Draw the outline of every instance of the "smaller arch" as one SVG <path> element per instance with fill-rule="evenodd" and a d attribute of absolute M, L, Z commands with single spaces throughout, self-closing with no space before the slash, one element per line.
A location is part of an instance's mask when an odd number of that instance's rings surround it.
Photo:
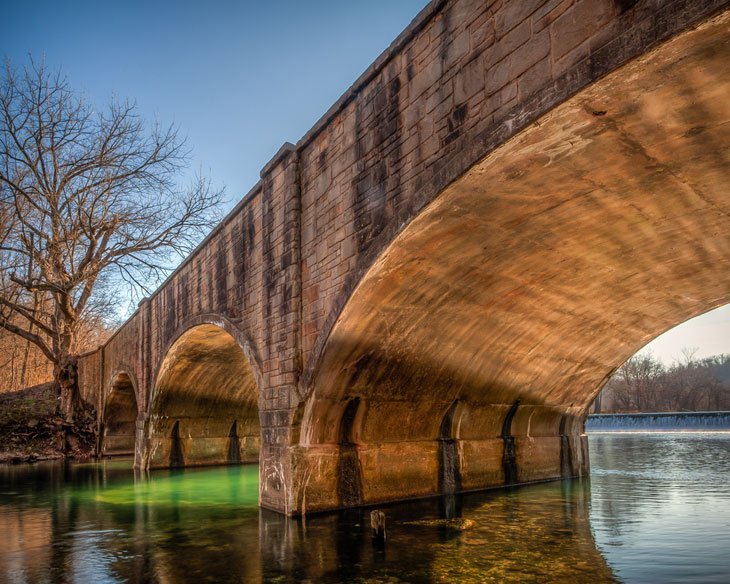
<path fill-rule="evenodd" d="M 188 336 L 190 332 L 203 326 L 211 325 L 220 329 L 232 337 L 244 355 L 255 380 L 257 387 L 263 387 L 263 382 L 261 360 L 252 339 L 235 323 L 224 316 L 212 313 L 203 313 L 187 319 L 179 326 L 165 344 L 160 354 L 163 356 L 156 367 L 154 377 L 151 385 L 153 389 L 148 399 L 151 404 L 155 397 L 154 392 L 160 378 L 169 363 L 167 357 L 174 346 L 179 344 L 183 337 Z"/>
<path fill-rule="evenodd" d="M 501 436 L 504 444 L 502 464 L 504 475 L 504 481 L 506 485 L 515 485 L 518 481 L 518 474 L 517 457 L 515 436 L 513 434 L 512 423 L 518 408 L 521 402 L 518 398 L 512 405 L 504 418 Z"/>
<path fill-rule="evenodd" d="M 228 464 L 237 464 L 241 463 L 241 450 L 240 439 L 238 435 L 238 421 L 234 419 L 229 432 L 229 439 L 227 460 Z"/>
<path fill-rule="evenodd" d="M 105 402 L 100 431 L 101 439 L 101 454 L 107 456 L 126 456 L 134 454 L 136 441 L 136 425 L 138 409 L 136 386 L 131 375 L 124 370 L 118 370 L 113 373 L 109 384 L 110 388 Z"/>
<path fill-rule="evenodd" d="M 185 458 L 180 437 L 180 421 L 176 420 L 173 426 L 170 437 L 171 443 L 169 459 L 169 468 L 173 469 L 185 467 Z"/>
<path fill-rule="evenodd" d="M 142 465 L 147 468 L 172 468 L 257 462 L 259 458 L 260 440 L 258 366 L 252 359 L 241 334 L 226 320 L 203 315 L 187 321 L 189 327 L 173 338 L 161 362 L 151 393 L 142 459 Z"/>
<path fill-rule="evenodd" d="M 570 437 L 575 433 L 569 434 L 567 431 L 569 414 L 566 412 L 561 415 L 559 429 L 560 443 L 560 471 L 562 479 L 568 479 L 572 478 L 574 473 L 573 466 L 573 458 L 572 447 Z"/>

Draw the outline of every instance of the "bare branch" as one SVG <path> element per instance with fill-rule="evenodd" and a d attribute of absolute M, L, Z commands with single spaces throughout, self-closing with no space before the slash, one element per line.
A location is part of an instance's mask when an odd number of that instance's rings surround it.
<path fill-rule="evenodd" d="M 35 344 L 52 363 L 55 359 L 54 353 L 40 336 L 29 332 L 5 320 L 0 320 L 0 327 Z"/>
<path fill-rule="evenodd" d="M 147 126 L 131 101 L 111 101 L 106 109 L 96 109 L 71 90 L 65 78 L 32 61 L 18 75 L 8 63 L 0 82 L 0 288 L 0 327 L 38 345 L 55 364 L 63 364 L 76 344 L 84 322 L 97 317 L 100 309 L 111 311 L 102 294 L 122 283 L 138 291 L 148 291 L 168 275 L 175 262 L 192 249 L 214 224 L 223 192 L 212 188 L 210 181 L 198 176 L 186 190 L 179 187 L 179 176 L 189 163 L 189 150 L 175 127 Z M 26 320 L 37 333 L 22 330 L 13 317 Z"/>

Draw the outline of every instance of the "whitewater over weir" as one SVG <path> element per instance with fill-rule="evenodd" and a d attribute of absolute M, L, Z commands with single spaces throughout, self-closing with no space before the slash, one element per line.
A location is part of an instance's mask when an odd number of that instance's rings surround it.
<path fill-rule="evenodd" d="M 730 411 L 714 411 L 710 412 L 669 412 L 647 413 L 613 414 L 597 414 L 589 415 L 586 424 L 586 431 L 590 433 L 619 432 L 627 433 L 636 432 L 640 433 L 651 432 L 730 432 Z"/>

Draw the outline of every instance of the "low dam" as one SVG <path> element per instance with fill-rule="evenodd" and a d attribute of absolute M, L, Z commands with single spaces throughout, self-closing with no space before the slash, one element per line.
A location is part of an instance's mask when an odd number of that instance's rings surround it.
<path fill-rule="evenodd" d="M 665 432 L 688 431 L 694 432 L 709 431 L 725 431 L 730 432 L 730 411 L 712 411 L 710 412 L 670 412 L 648 413 L 610 414 L 599 414 L 589 415 L 586 424 L 586 431 L 590 433 L 615 432 Z"/>

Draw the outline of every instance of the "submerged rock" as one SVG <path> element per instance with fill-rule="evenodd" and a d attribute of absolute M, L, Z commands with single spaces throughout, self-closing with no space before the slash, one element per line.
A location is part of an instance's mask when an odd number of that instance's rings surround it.
<path fill-rule="evenodd" d="M 475 526 L 476 524 L 473 520 L 466 518 L 455 518 L 453 519 L 442 519 L 422 520 L 405 522 L 405 524 L 414 525 L 422 525 L 427 526 L 442 527 L 458 531 L 465 531 Z"/>

